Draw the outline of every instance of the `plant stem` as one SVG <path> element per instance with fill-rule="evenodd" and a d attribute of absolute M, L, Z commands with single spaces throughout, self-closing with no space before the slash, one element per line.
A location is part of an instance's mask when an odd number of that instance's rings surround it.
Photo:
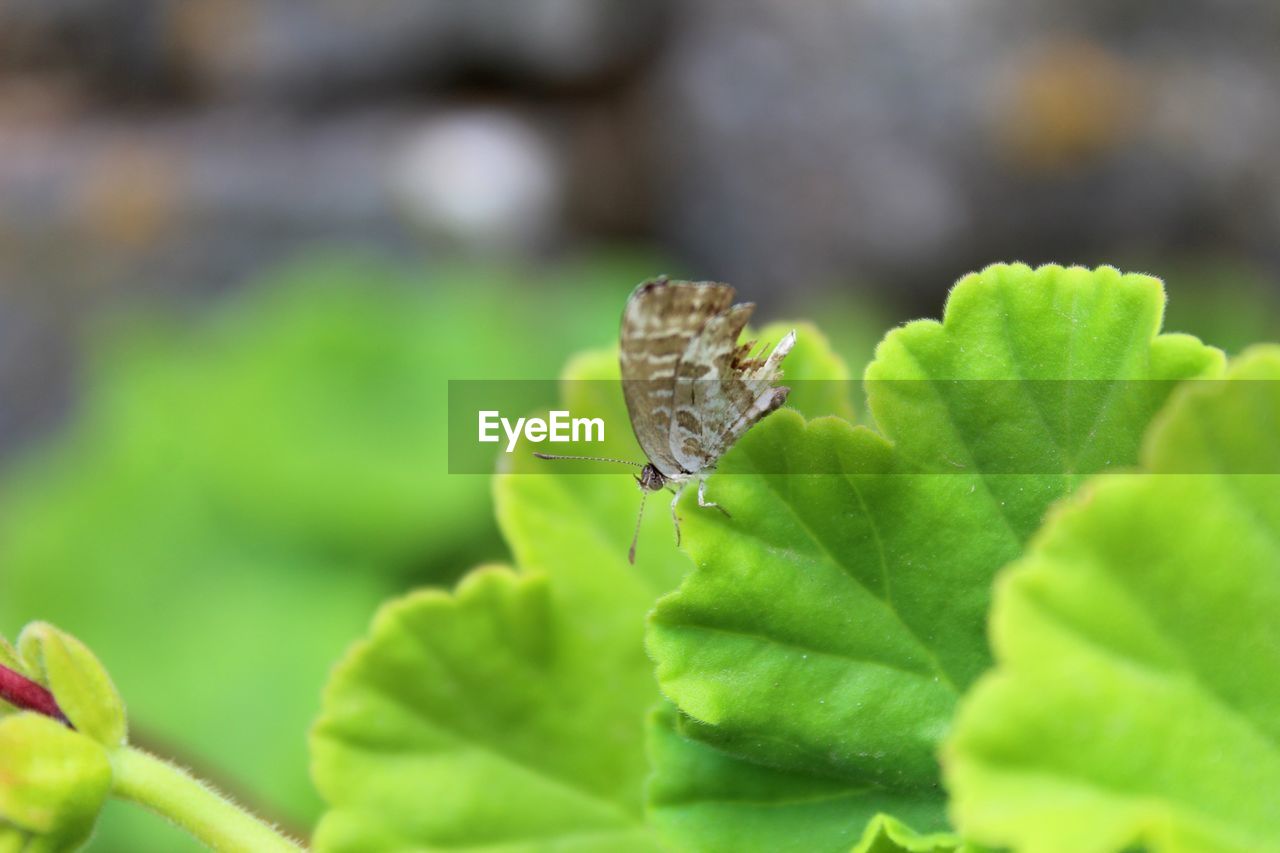
<path fill-rule="evenodd" d="M 7 667 L 0 665 L 0 698 L 21 709 L 39 713 L 67 724 L 67 719 L 59 707 L 51 692 L 38 683 Z"/>
<path fill-rule="evenodd" d="M 221 851 L 253 851 L 257 853 L 298 852 L 302 847 L 180 768 L 133 747 L 125 746 L 115 751 L 111 757 L 114 772 L 113 793 L 121 798 L 135 802 L 168 819 L 214 850 Z"/>

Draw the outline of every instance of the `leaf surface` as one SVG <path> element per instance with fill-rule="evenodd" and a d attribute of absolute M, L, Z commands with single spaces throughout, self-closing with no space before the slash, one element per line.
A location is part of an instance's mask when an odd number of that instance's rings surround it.
<path fill-rule="evenodd" d="M 641 497 L 627 469 L 581 475 L 578 463 L 537 460 L 524 444 L 509 458 L 509 471 L 494 479 L 498 518 L 520 571 L 490 568 L 474 572 L 454 593 L 416 593 L 384 608 L 367 638 L 343 661 L 325 693 L 324 710 L 313 732 L 313 775 L 329 807 L 315 838 L 319 850 L 436 849 L 461 846 L 507 850 L 650 850 L 661 846 L 645 819 L 643 782 L 649 770 L 644 747 L 644 718 L 659 695 L 643 645 L 644 618 L 658 595 L 672 589 L 689 564 L 676 547 L 664 500 L 645 517 L 636 566 L 628 565 L 627 548 Z M 603 416 L 608 424 L 627 424 L 615 352 L 583 354 L 566 368 L 563 400 L 574 415 Z M 844 378 L 821 338 L 800 332 L 809 344 L 795 353 L 795 370 L 809 378 Z M 611 429 L 594 453 L 643 460 L 628 429 Z M 834 382 L 809 396 L 812 406 L 848 408 L 847 382 Z"/>
<path fill-rule="evenodd" d="M 454 595 L 436 591 L 417 592 L 382 609 L 369 636 L 342 664 L 328 687 L 325 714 L 315 731 L 316 777 L 324 796 L 335 805 L 322 822 L 315 841 L 320 850 L 390 850 L 465 845 L 490 848 L 548 845 L 558 849 L 593 849 L 593 843 L 617 849 L 650 849 L 638 807 L 622 788 L 635 776 L 626 749 L 626 732 L 616 723 L 619 710 L 606 695 L 566 714 L 561 701 L 597 673 L 597 662 L 574 647 L 571 621 L 555 615 L 546 577 L 493 568 L 473 571 Z M 572 748 L 589 731 L 593 748 Z"/>
<path fill-rule="evenodd" d="M 1154 851 L 1280 850 L 1280 619 L 1280 377 L 1280 346 L 1250 350 L 1231 366 L 1229 381 L 1185 386 L 1154 425 L 1143 448 L 1144 473 L 1099 477 L 1052 516 L 1029 550 L 1001 579 L 992 615 L 992 635 L 998 666 L 966 696 L 945 754 L 953 815 L 967 836 L 1031 851 L 1111 850 L 1136 843 Z"/>
<path fill-rule="evenodd" d="M 864 828 L 848 820 L 850 809 L 862 812 L 873 798 L 877 807 L 916 823 L 936 823 L 939 817 L 937 805 L 932 799 L 852 788 L 844 779 L 782 770 L 739 759 L 686 733 L 687 719 L 665 703 L 650 720 L 650 751 L 656 771 L 649 788 L 651 812 L 656 824 L 679 843 L 679 849 L 710 850 L 755 849 L 777 851 L 841 850 L 883 850 L 914 849 L 886 846 L 885 830 L 877 825 Z M 913 834 L 903 826 L 903 837 Z"/>
<path fill-rule="evenodd" d="M 991 663 L 984 632 L 991 579 L 998 568 L 1017 556 L 1049 505 L 1092 469 L 1136 462 L 1139 438 L 1176 379 L 1217 374 L 1222 354 L 1184 335 L 1158 335 L 1164 296 L 1158 280 L 1111 270 L 995 266 L 962 280 L 951 292 L 943 322 L 916 321 L 889 334 L 866 373 L 869 403 L 880 433 L 833 419 L 805 420 L 783 412 L 759 425 L 723 461 L 709 489 L 734 515 L 687 512 L 686 539 L 696 567 L 653 614 L 647 639 L 663 691 L 687 716 L 681 732 L 742 762 L 843 783 L 849 807 L 831 819 L 858 834 L 889 798 L 899 798 L 917 830 L 945 829 L 937 751 L 961 694 Z M 815 838 L 843 838 L 838 827 L 815 827 Z M 667 823 L 658 802 L 657 818 L 678 834 L 692 829 Z M 789 798 L 780 784 L 772 795 Z"/>

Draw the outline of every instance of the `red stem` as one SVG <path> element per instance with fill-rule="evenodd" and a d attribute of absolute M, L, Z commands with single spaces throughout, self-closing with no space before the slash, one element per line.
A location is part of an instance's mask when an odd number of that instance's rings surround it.
<path fill-rule="evenodd" d="M 0 664 L 0 698 L 21 709 L 36 712 L 70 725 L 51 692 L 44 687 L 13 670 Z"/>

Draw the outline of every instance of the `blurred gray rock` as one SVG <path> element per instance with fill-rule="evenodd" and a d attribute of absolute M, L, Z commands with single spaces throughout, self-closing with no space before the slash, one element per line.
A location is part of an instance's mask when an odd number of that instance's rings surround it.
<path fill-rule="evenodd" d="M 137 93 L 192 92 L 208 97 L 302 104 L 435 86 L 475 75 L 533 87 L 587 86 L 633 64 L 652 47 L 660 29 L 663 4 L 655 0 L 336 0 L 304 4 L 288 0 L 9 0 L 0 5 L 0 68 L 57 68 L 78 73 L 88 87 L 118 93 L 123 88 Z"/>
<path fill-rule="evenodd" d="M 69 72 L 78 74 L 82 81 L 111 96 L 157 92 L 175 85 L 166 29 L 156 0 L 7 0 L 0 4 L 0 73 L 8 71 Z"/>
<path fill-rule="evenodd" d="M 325 122 L 236 109 L 123 120 L 68 114 L 41 121 L 19 120 L 0 111 L 0 401 L 0 447 L 49 424 L 64 407 L 75 344 L 89 319 L 124 302 L 196 304 L 306 250 L 353 248 L 401 256 L 415 263 L 434 250 L 465 248 L 487 254 L 540 251 L 565 232 L 566 185 L 542 129 L 500 113 L 373 111 L 346 113 Z"/>
<path fill-rule="evenodd" d="M 1158 26 L 1142 11 L 1149 3 L 1072 4 L 921 0 L 891 3 L 836 0 L 688 0 L 652 88 L 660 227 L 706 274 L 759 288 L 839 280 L 868 274 L 901 288 L 935 288 L 958 272 L 998 259 L 1123 262 L 1129 252 L 1207 246 L 1265 253 L 1280 225 L 1280 125 L 1278 17 L 1272 3 L 1235 2 L 1230 15 L 1160 15 Z"/>
<path fill-rule="evenodd" d="M 217 292 L 307 247 L 353 244 L 416 258 L 443 249 L 537 257 L 562 246 L 619 239 L 658 244 L 688 274 L 731 281 L 755 298 L 861 280 L 883 283 L 932 312 L 947 281 L 997 259 L 1150 265 L 1151 259 L 1204 249 L 1280 269 L 1280 50 L 1280 6 L 1258 0 L 1234 0 L 1225 6 L 1054 0 L 642 0 L 320 0 L 0 0 L 0 400 L 0 439 L 20 433 L 28 412 L 55 412 L 66 396 L 51 375 L 66 369 L 82 318 L 124 296 Z"/>

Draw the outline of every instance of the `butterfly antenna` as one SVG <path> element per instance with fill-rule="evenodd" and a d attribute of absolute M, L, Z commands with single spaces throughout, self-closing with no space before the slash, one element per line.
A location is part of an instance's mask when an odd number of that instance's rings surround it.
<path fill-rule="evenodd" d="M 643 516 L 644 508 L 647 495 L 647 491 L 641 491 L 641 501 L 632 541 L 629 550 L 628 555 L 629 563 L 634 566 L 639 533 Z"/>
<path fill-rule="evenodd" d="M 643 468 L 645 464 L 632 461 L 613 458 L 589 456 L 563 455 L 548 454 L 534 451 L 533 455 L 537 458 L 547 460 L 566 460 L 589 461 L 605 462 L 629 465 Z"/>

